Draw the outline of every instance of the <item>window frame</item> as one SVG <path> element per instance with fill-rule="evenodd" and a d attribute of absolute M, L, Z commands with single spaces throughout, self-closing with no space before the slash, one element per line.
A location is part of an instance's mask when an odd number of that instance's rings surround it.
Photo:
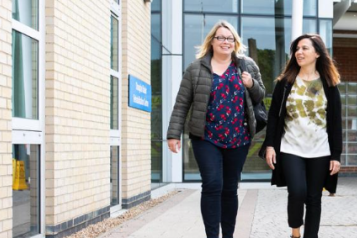
<path fill-rule="evenodd" d="M 110 18 L 113 17 L 118 21 L 118 44 L 117 48 L 118 52 L 117 51 L 118 57 L 118 71 L 111 69 L 110 65 L 110 77 L 108 78 L 109 82 L 113 76 L 118 79 L 118 103 L 117 101 L 118 109 L 117 107 L 118 113 L 118 129 L 110 129 L 110 152 L 113 146 L 118 147 L 118 160 L 117 164 L 118 168 L 118 204 L 111 206 L 110 209 L 111 216 L 116 217 L 122 208 L 122 169 L 121 137 L 121 107 L 122 99 L 121 101 L 122 91 L 121 93 L 122 85 L 122 68 L 121 70 L 122 62 L 122 58 L 121 51 L 122 53 L 121 28 L 121 7 L 120 0 L 110 0 L 110 11 L 111 9 Z M 110 164 L 111 167 L 111 161 Z"/>
<path fill-rule="evenodd" d="M 118 79 L 118 109 L 117 107 L 118 113 L 118 129 L 112 130 L 114 129 L 110 129 L 111 146 L 112 145 L 119 145 L 120 147 L 121 127 L 121 92 L 122 78 L 121 76 L 122 72 L 121 67 L 122 63 L 120 62 L 122 61 L 121 52 L 121 6 L 112 0 L 111 1 L 111 13 L 110 17 L 114 17 L 118 22 L 118 48 L 117 46 L 118 52 L 118 71 L 114 70 L 110 68 L 110 76 Z"/>
<path fill-rule="evenodd" d="M 44 57 L 44 33 L 40 31 L 42 29 L 41 25 L 39 26 L 40 30 L 38 31 L 16 20 L 12 19 L 12 30 L 14 30 L 21 34 L 25 35 L 37 41 L 39 49 L 38 54 L 38 119 L 30 119 L 14 117 L 12 119 L 12 130 L 19 130 L 38 131 L 42 132 L 44 127 L 43 128 L 45 114 L 44 105 L 45 99 L 44 86 L 45 88 L 44 75 L 45 66 Z M 39 22 L 41 19 L 41 10 L 39 16 Z M 44 0 L 39 0 L 40 3 Z"/>
<path fill-rule="evenodd" d="M 40 186 L 38 191 L 40 204 L 39 205 L 39 234 L 31 237 L 36 238 L 44 237 L 46 231 L 45 227 L 46 225 L 45 218 L 46 220 L 45 205 L 45 145 L 45 137 L 44 139 L 45 131 L 45 36 L 45 0 L 38 0 L 38 31 L 12 18 L 12 31 L 16 31 L 38 41 L 38 120 L 12 117 L 12 145 L 19 144 L 37 145 L 40 147 L 39 152 L 39 166 L 38 173 Z"/>

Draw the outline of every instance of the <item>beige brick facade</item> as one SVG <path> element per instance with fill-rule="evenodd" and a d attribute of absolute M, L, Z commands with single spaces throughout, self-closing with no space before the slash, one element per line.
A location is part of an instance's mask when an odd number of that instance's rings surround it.
<path fill-rule="evenodd" d="M 110 171 L 110 60 L 110 7 L 109 0 L 102 1 L 92 0 L 64 1 L 46 0 L 46 159 L 46 224 L 47 234 L 55 234 L 58 230 L 55 226 L 87 214 L 107 208 L 110 204 L 110 187 L 109 183 Z"/>
<path fill-rule="evenodd" d="M 69 1 L 45 0 L 45 113 L 45 155 L 42 159 L 42 166 L 45 166 L 45 199 L 41 201 L 45 206 L 45 230 L 42 234 L 52 238 L 72 233 L 92 222 L 104 219 L 109 216 L 110 200 L 110 83 L 111 76 L 110 63 L 111 46 L 110 42 L 111 30 L 110 26 L 111 0 L 83 0 Z M 122 76 L 119 95 L 122 105 L 122 109 L 119 122 L 121 131 L 121 184 L 120 188 L 123 207 L 130 207 L 150 198 L 151 169 L 151 150 L 150 113 L 140 110 L 128 107 L 128 76 L 132 75 L 150 84 L 150 16 L 150 4 L 143 1 L 123 0 L 121 4 L 121 15 L 119 23 L 122 29 L 119 35 L 122 42 L 121 60 L 122 64 L 120 71 Z M 12 101 L 12 0 L 1 0 L 0 5 L 0 162 L 0 238 L 12 238 L 13 210 L 12 185 Z M 37 196 L 35 187 L 30 192 Z M 37 172 L 30 177 L 38 179 Z M 36 204 L 30 208 L 36 209 Z"/>
<path fill-rule="evenodd" d="M 4 0 L 0 2 L 0 142 L 0 218 L 0 238 L 12 238 L 12 160 L 11 131 L 12 107 L 11 98 L 12 92 L 12 54 L 11 49 L 12 35 L 11 22 L 12 0 Z"/>
<path fill-rule="evenodd" d="M 150 44 L 151 40 L 150 29 L 150 21 L 151 13 L 150 4 L 139 1 L 126 0 L 122 2 L 122 143 L 122 179 L 123 199 L 124 207 L 149 198 L 151 179 L 151 122 L 150 113 L 129 107 L 128 106 L 128 75 L 132 75 L 149 84 L 150 84 L 150 57 L 151 53 Z"/>

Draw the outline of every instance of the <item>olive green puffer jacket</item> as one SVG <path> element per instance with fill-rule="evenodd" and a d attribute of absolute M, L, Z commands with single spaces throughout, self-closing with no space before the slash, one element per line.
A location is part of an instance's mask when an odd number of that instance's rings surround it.
<path fill-rule="evenodd" d="M 167 134 L 167 139 L 180 139 L 184 126 L 187 115 L 191 107 L 192 107 L 189 123 L 189 131 L 193 136 L 203 137 L 205 128 L 207 108 L 209 102 L 213 77 L 210 63 L 212 56 L 207 54 L 205 57 L 194 61 L 185 71 L 179 90 L 171 117 Z M 245 56 L 241 56 L 244 58 L 247 70 L 251 75 L 253 80 L 253 86 L 250 88 L 245 90 L 246 114 L 250 132 L 252 139 L 255 134 L 256 122 L 254 115 L 253 106 L 262 101 L 265 95 L 265 88 L 261 79 L 261 75 L 258 67 L 254 61 L 250 58 Z M 239 61 L 242 57 L 232 59 L 239 65 Z"/>

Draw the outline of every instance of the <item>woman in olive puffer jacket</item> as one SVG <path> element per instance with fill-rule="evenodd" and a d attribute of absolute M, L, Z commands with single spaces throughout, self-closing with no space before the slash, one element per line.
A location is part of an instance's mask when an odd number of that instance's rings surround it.
<path fill-rule="evenodd" d="M 237 191 L 241 173 L 251 141 L 255 133 L 256 123 L 252 106 L 261 102 L 265 94 L 265 90 L 258 67 L 251 58 L 238 55 L 244 47 L 234 27 L 225 21 L 220 21 L 212 29 L 206 37 L 199 50 L 197 58 L 186 70 L 179 90 L 171 117 L 167 135 L 169 149 L 176 154 L 181 147 L 180 139 L 188 112 L 191 107 L 191 112 L 189 124 L 189 132 L 194 153 L 202 179 L 202 186 L 201 209 L 207 237 L 212 238 L 219 238 L 219 224 L 222 228 L 223 238 L 232 238 L 235 226 L 235 222 L 238 208 L 238 198 Z M 243 60 L 246 66 L 246 71 L 241 71 L 239 66 Z"/>

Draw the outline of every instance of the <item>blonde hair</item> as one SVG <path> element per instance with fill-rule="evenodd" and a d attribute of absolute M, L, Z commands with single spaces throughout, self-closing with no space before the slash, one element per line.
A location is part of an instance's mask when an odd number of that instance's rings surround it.
<path fill-rule="evenodd" d="M 216 32 L 219 28 L 223 27 L 229 30 L 232 34 L 235 39 L 234 50 L 232 54 L 238 55 L 243 53 L 245 51 L 246 47 L 242 44 L 241 39 L 238 34 L 234 27 L 229 23 L 227 21 L 221 20 L 220 21 L 216 23 L 207 35 L 201 46 L 195 47 L 199 50 L 197 50 L 196 58 L 198 59 L 202 58 L 208 54 L 208 53 L 212 53 L 212 46 L 211 44 L 215 36 Z"/>

